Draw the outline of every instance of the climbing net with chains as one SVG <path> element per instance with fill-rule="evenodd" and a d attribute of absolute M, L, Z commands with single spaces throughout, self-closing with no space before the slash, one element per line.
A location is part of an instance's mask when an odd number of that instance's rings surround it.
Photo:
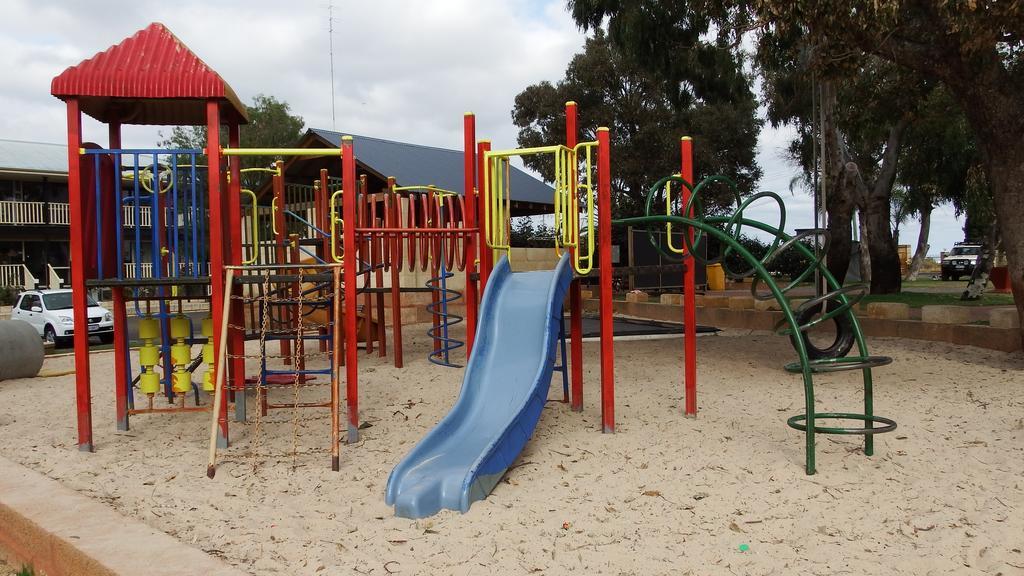
<path fill-rule="evenodd" d="M 246 340 L 259 340 L 254 354 L 243 348 L 240 353 L 225 353 L 226 359 L 258 360 L 259 367 L 255 378 L 247 379 L 244 390 L 236 384 L 228 389 L 243 394 L 253 389 L 257 403 L 247 457 L 254 473 L 263 459 L 290 457 L 293 469 L 298 466 L 299 438 L 302 420 L 312 419 L 307 416 L 300 420 L 301 408 L 330 407 L 332 421 L 337 421 L 339 389 L 336 365 L 338 348 L 334 344 L 341 336 L 340 309 L 341 290 L 339 264 L 304 264 L 300 266 L 247 266 L 238 268 L 238 281 L 247 288 L 230 296 L 232 307 L 241 306 L 243 314 L 228 310 L 229 327 L 247 335 Z M 266 425 L 284 422 L 265 418 L 270 408 L 287 408 L 291 410 L 291 454 L 261 454 Z M 300 402 L 300 388 L 331 386 L 331 400 L 319 402 Z M 291 402 L 272 404 L 267 400 L 270 388 L 291 388 Z M 267 340 L 288 342 L 279 354 L 268 353 Z M 307 361 L 325 358 L 327 368 L 307 369 Z M 315 339 L 323 344 L 318 351 L 306 352 L 306 339 Z M 333 431 L 332 437 L 336 451 L 338 431 Z M 268 360 L 280 362 L 282 366 L 268 366 Z M 328 376 L 325 380 L 315 380 L 314 374 Z M 239 318 L 243 318 L 243 324 L 231 323 Z"/>

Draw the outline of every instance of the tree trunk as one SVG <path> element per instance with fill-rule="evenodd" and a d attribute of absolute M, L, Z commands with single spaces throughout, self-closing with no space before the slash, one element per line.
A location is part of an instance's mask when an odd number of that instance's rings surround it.
<path fill-rule="evenodd" d="M 858 252 L 860 263 L 860 270 L 861 282 L 870 286 L 872 282 L 872 260 L 869 248 L 873 231 L 866 219 L 866 213 L 862 206 L 857 212 L 857 216 L 859 229 L 859 237 Z"/>
<path fill-rule="evenodd" d="M 873 194 L 867 197 L 867 208 L 864 217 L 870 231 L 867 239 L 867 248 L 870 255 L 870 274 L 871 294 L 892 294 L 899 293 L 901 286 L 900 264 L 897 245 L 891 230 L 891 207 L 888 198 Z"/>
<path fill-rule="evenodd" d="M 829 233 L 829 242 L 826 257 L 827 269 L 840 285 L 844 283 L 849 266 L 851 249 L 852 221 L 854 207 L 852 186 L 847 174 L 840 143 L 840 138 L 835 116 L 837 97 L 834 80 L 824 78 L 821 82 L 821 133 L 824 144 L 821 163 L 823 172 L 822 181 L 825 192 L 823 196 L 827 219 L 826 228 Z"/>
<path fill-rule="evenodd" d="M 972 127 L 985 158 L 986 173 L 992 190 L 993 201 L 999 232 L 1007 258 L 1007 265 L 1011 288 L 1020 321 L 1021 342 L 1024 347 L 1024 227 L 1020 222 L 1020 215 L 1024 213 L 1024 142 L 1019 136 L 1024 130 L 1024 116 L 1019 111 L 1024 108 L 1024 99 L 1019 92 L 1011 91 L 1009 95 L 1005 94 L 1006 86 L 999 84 L 983 84 L 972 80 L 965 91 L 957 95 L 962 97 L 965 113 Z"/>
<path fill-rule="evenodd" d="M 826 261 L 828 270 L 835 278 L 840 285 L 844 283 L 849 266 L 851 254 L 851 247 L 853 208 L 853 204 L 841 198 L 830 198 L 828 208 L 828 222 L 827 227 L 830 239 L 827 252 Z"/>
<path fill-rule="evenodd" d="M 986 290 L 997 249 L 998 241 L 998 223 L 993 222 L 986 233 L 981 252 L 978 257 L 968 284 L 960 299 L 964 301 L 980 299 Z"/>
<path fill-rule="evenodd" d="M 926 258 L 929 248 L 928 241 L 930 233 L 930 220 L 933 208 L 933 205 L 929 204 L 920 211 L 920 229 L 916 249 L 905 279 L 908 281 L 916 281 L 921 267 Z"/>
<path fill-rule="evenodd" d="M 998 151 L 998 156 L 990 159 L 989 177 L 993 190 L 993 201 L 996 211 L 1001 238 L 1006 255 L 1011 288 L 1020 319 L 1022 347 L 1024 344 L 1024 228 L 1020 222 L 1020 215 L 1024 213 L 1024 141 L 1018 140 L 1011 146 L 1006 146 Z"/>

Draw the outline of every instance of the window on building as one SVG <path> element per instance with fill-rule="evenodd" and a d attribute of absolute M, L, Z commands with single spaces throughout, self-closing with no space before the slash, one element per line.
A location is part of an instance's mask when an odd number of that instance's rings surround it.
<path fill-rule="evenodd" d="M 0 201 L 10 201 L 14 200 L 13 193 L 14 195 L 14 182 L 10 180 L 0 180 Z"/>
<path fill-rule="evenodd" d="M 21 183 L 22 187 L 22 200 L 29 201 L 43 201 L 43 182 L 26 181 Z"/>

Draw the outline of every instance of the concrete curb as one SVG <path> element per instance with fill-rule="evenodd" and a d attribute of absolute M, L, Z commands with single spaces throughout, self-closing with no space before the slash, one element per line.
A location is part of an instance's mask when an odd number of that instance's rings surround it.
<path fill-rule="evenodd" d="M 125 516 L 36 472 L 0 457 L 0 553 L 6 553 L 8 562 L 15 566 L 30 564 L 37 573 L 49 576 L 166 576 L 192 574 L 219 576 L 243 576 L 247 574 L 166 534 Z"/>
<path fill-rule="evenodd" d="M 862 313 L 857 315 L 865 336 L 891 337 L 952 343 L 1006 352 L 1018 352 L 1022 350 L 1019 329 L 967 324 L 948 324 L 924 322 L 915 320 L 897 320 L 865 317 Z M 700 306 L 696 306 L 697 323 L 723 328 L 733 328 L 759 330 L 771 330 L 782 317 L 782 312 Z M 639 303 L 616 301 L 613 306 L 616 313 L 659 321 L 682 322 L 682 307 L 651 302 Z M 588 311 L 598 311 L 598 300 L 586 300 L 583 307 Z"/>

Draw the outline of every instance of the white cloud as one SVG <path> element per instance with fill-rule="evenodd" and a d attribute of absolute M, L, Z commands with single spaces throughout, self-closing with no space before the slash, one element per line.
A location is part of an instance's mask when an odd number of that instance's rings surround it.
<path fill-rule="evenodd" d="M 476 111 L 479 137 L 492 139 L 496 147 L 514 147 L 516 131 L 509 118 L 515 95 L 529 84 L 561 78 L 569 59 L 582 46 L 583 36 L 566 12 L 564 0 L 511 0 L 507 1 L 437 0 L 432 2 L 336 0 L 334 40 L 337 129 L 355 133 L 454 148 L 461 147 L 462 112 Z M 49 95 L 49 81 L 65 69 L 119 41 L 153 21 L 161 21 L 231 85 L 245 102 L 260 92 L 286 100 L 310 127 L 331 128 L 331 96 L 327 0 L 281 2 L 277 0 L 202 0 L 154 1 L 5 0 L 0 32 L 0 96 L 0 138 L 61 142 L 65 137 L 64 104 Z M 793 132 L 766 128 L 760 138 L 758 159 L 766 175 L 761 186 L 784 196 L 788 211 L 787 230 L 812 225 L 811 197 L 789 191 L 789 181 L 798 172 L 780 156 Z M 935 213 L 932 245 L 944 249 L 963 236 L 949 208 Z M 125 127 L 125 146 L 152 146 L 157 141 L 157 127 Z M 85 121 L 86 138 L 105 142 L 105 131 L 97 122 Z M 749 214 L 773 221 L 772 211 L 754 207 Z M 906 243 L 916 238 L 916 228 L 909 224 L 902 235 Z"/>

